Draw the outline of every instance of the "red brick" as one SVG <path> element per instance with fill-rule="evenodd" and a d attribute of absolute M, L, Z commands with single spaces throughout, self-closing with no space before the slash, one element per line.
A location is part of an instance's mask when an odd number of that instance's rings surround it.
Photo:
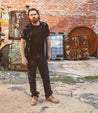
<path fill-rule="evenodd" d="M 49 25 L 50 30 L 56 32 L 69 32 L 74 28 L 80 26 L 87 26 L 93 29 L 94 31 L 94 27 L 96 20 L 97 13 L 96 15 L 97 7 L 97 3 L 96 5 L 97 0 L 87 0 L 87 2 L 79 1 L 82 3 L 80 4 L 75 4 L 75 1 L 69 0 L 70 1 L 49 0 L 28 0 L 30 3 L 31 4 L 27 3 L 27 0 L 3 0 L 2 4 L 1 4 L 5 9 L 6 12 L 8 10 L 7 7 L 7 6 L 11 6 L 11 8 L 10 10 L 16 9 L 19 10 L 26 10 L 26 7 L 25 7 L 27 4 L 38 9 L 40 11 L 41 15 L 41 20 L 47 22 Z M 5 25 L 0 25 L 2 26 L 2 30 L 8 30 L 8 24 L 3 24 Z M 98 28 L 96 27 L 95 27 L 96 29 Z"/>

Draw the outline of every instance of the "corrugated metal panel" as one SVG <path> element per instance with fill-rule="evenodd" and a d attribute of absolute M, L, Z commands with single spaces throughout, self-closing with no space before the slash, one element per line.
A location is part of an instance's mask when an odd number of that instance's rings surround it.
<path fill-rule="evenodd" d="M 20 39 L 20 35 L 23 29 L 23 28 L 29 21 L 26 15 L 26 11 L 22 11 L 21 10 L 17 11 L 11 11 L 9 14 L 9 39 Z"/>

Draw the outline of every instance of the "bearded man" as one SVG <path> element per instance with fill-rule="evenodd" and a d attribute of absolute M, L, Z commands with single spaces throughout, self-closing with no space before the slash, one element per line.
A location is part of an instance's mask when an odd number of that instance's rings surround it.
<path fill-rule="evenodd" d="M 38 67 L 43 83 L 44 89 L 46 100 L 55 103 L 59 103 L 59 101 L 54 98 L 52 94 L 53 93 L 51 89 L 49 73 L 48 64 L 47 60 L 50 60 L 51 56 L 51 51 L 49 35 L 50 34 L 48 24 L 44 22 L 40 21 L 40 15 L 38 10 L 34 8 L 30 8 L 28 12 L 28 16 L 30 23 L 26 25 L 23 29 L 21 36 L 21 42 L 20 46 L 21 50 L 22 63 L 25 65 L 27 65 L 28 73 L 28 77 L 30 86 L 30 90 L 32 95 L 31 105 L 36 105 L 38 100 L 39 94 L 36 87 L 36 71 L 37 67 Z"/>

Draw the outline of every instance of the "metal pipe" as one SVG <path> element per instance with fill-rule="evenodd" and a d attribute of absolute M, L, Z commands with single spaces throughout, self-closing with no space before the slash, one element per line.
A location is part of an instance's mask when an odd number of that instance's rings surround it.
<path fill-rule="evenodd" d="M 26 14 L 28 14 L 28 11 L 30 6 L 28 5 L 26 5 Z"/>

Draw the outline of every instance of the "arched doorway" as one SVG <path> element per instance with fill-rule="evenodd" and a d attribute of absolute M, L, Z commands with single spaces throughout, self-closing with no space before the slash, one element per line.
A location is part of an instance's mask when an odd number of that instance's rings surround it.
<path fill-rule="evenodd" d="M 97 49 L 98 43 L 98 41 L 97 36 L 93 30 L 87 27 L 83 26 L 81 26 L 74 28 L 68 35 L 68 37 L 72 36 L 81 35 L 85 35 L 88 39 L 89 55 L 91 56 Z"/>

